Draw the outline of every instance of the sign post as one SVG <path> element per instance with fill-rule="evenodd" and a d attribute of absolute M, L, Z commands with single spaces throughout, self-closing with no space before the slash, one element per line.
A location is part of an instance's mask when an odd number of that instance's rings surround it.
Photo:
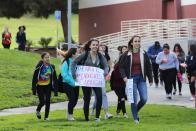
<path fill-rule="evenodd" d="M 57 34 L 57 42 L 58 40 L 59 34 L 58 31 L 59 33 L 58 28 L 58 24 L 61 19 L 61 11 L 60 10 L 56 10 L 55 13 L 55 17 L 57 24 L 56 30 Z"/>
<path fill-rule="evenodd" d="M 68 49 L 72 48 L 71 47 L 72 42 L 71 39 L 71 33 L 72 35 L 71 28 L 71 22 L 72 8 L 72 0 L 68 0 L 68 4 L 67 2 L 68 8 L 66 9 L 68 9 L 67 13 L 68 25 L 68 32 L 67 35 L 68 33 L 67 39 L 68 37 Z"/>

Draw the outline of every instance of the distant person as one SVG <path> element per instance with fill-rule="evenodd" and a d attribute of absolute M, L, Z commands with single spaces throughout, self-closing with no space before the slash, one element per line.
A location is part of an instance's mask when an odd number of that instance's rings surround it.
<path fill-rule="evenodd" d="M 178 59 L 179 63 L 179 69 L 181 76 L 183 76 L 181 75 L 185 72 L 185 68 L 181 66 L 180 65 L 185 62 L 185 54 L 179 43 L 176 43 L 174 46 L 173 51 L 176 55 Z M 178 83 L 179 91 L 179 95 L 182 95 L 181 91 L 182 87 L 182 80 L 181 82 L 180 77 L 177 76 L 177 73 L 176 75 Z M 174 83 L 174 90 L 173 95 L 175 95 L 177 90 L 176 87 L 176 80 Z"/>
<path fill-rule="evenodd" d="M 190 90 L 191 94 L 191 96 L 190 100 L 194 100 L 195 98 L 195 89 L 196 73 L 196 41 L 191 41 L 190 48 L 189 46 L 190 50 L 190 53 L 187 58 L 186 60 L 187 68 L 187 73 L 189 81 Z"/>
<path fill-rule="evenodd" d="M 105 118 L 108 119 L 112 118 L 113 116 L 112 114 L 108 112 L 108 107 L 109 109 L 108 104 L 109 106 L 108 101 L 106 90 L 106 87 L 105 87 L 103 88 L 102 89 L 102 103 L 105 114 Z M 109 65 L 109 69 L 111 72 L 112 68 L 112 64 L 108 51 L 108 47 L 105 45 L 100 45 L 99 48 L 99 53 L 100 53 L 106 58 L 107 62 L 107 64 Z M 97 99 L 96 98 L 96 94 L 95 97 L 95 101 L 94 101 L 92 110 L 91 115 L 95 114 L 94 113 L 94 111 L 96 107 L 96 103 Z M 108 75 L 109 77 L 111 76 L 109 75 Z"/>
<path fill-rule="evenodd" d="M 159 67 L 161 71 L 162 78 L 164 82 L 166 94 L 166 98 L 168 99 L 172 99 L 172 91 L 173 83 L 176 82 L 176 77 L 177 71 L 179 74 L 179 62 L 177 57 L 176 54 L 171 51 L 170 52 L 170 48 L 168 44 L 164 44 L 163 47 L 163 51 L 158 54 L 156 58 L 156 63 L 159 64 Z"/>
<path fill-rule="evenodd" d="M 11 41 L 11 36 L 12 38 L 10 31 L 9 33 L 8 27 L 5 27 L 3 32 L 2 33 L 2 44 L 4 48 L 9 49 L 10 49 Z"/>
<path fill-rule="evenodd" d="M 159 71 L 159 65 L 155 62 L 157 61 L 155 61 L 158 54 L 160 52 L 163 50 L 161 46 L 160 45 L 159 41 L 155 41 L 154 45 L 153 45 L 150 47 L 149 47 L 147 52 L 149 57 L 150 58 L 152 63 L 153 73 L 155 85 L 155 87 L 158 87 L 159 79 L 159 75 L 158 77 Z"/>
<path fill-rule="evenodd" d="M 36 95 L 36 93 L 38 94 L 39 102 L 39 103 L 36 110 L 36 115 L 38 119 L 41 119 L 41 109 L 45 104 L 45 115 L 44 120 L 49 120 L 48 115 L 49 117 L 50 103 L 51 93 L 52 89 L 54 91 L 54 95 L 57 96 L 57 78 L 55 68 L 56 67 L 52 64 L 50 64 L 50 57 L 49 53 L 45 52 L 41 54 L 41 59 L 37 65 L 35 69 L 32 81 L 32 87 L 33 95 Z"/>
<path fill-rule="evenodd" d="M 118 58 L 114 61 L 115 65 L 118 61 L 119 63 L 119 57 L 120 59 L 121 55 L 127 51 L 127 46 L 123 45 L 124 46 L 118 46 L 117 49 L 119 51 L 119 55 Z"/>
<path fill-rule="evenodd" d="M 20 26 L 18 27 L 19 31 L 17 32 L 16 41 L 18 44 L 18 50 L 25 51 L 26 41 L 26 32 L 25 34 L 26 27 L 24 26 Z"/>
<path fill-rule="evenodd" d="M 79 55 L 83 53 L 85 51 L 84 48 L 85 45 L 80 43 L 79 44 L 77 50 L 77 55 Z"/>
<path fill-rule="evenodd" d="M 105 77 L 108 73 L 108 67 L 107 62 L 105 58 L 102 54 L 98 52 L 99 46 L 99 41 L 95 39 L 90 39 L 92 40 L 89 40 L 87 44 L 86 44 L 84 48 L 85 52 L 84 52 L 75 59 L 73 61 L 71 66 L 73 78 L 76 78 L 76 66 L 78 65 L 82 65 L 87 66 L 100 68 L 104 70 L 104 75 Z M 82 87 L 83 92 L 84 96 L 83 98 L 84 102 L 84 108 L 83 106 L 85 118 L 86 121 L 89 121 L 89 107 L 92 91 L 93 90 L 95 94 L 97 99 L 96 106 L 96 112 L 95 121 L 98 122 L 100 121 L 100 115 L 102 103 L 102 88 L 100 87 Z"/>
<path fill-rule="evenodd" d="M 79 92 L 79 87 L 77 86 L 75 86 L 75 80 L 74 80 L 72 75 L 71 72 L 71 65 L 73 60 L 76 56 L 77 49 L 76 48 L 72 48 L 68 50 L 65 56 L 61 69 L 61 75 L 63 80 L 65 92 L 67 94 L 69 102 L 68 103 L 68 110 L 67 119 L 68 121 L 72 121 L 75 120 L 73 116 L 73 112 L 74 108 L 76 105 L 78 100 Z"/>
<path fill-rule="evenodd" d="M 146 52 L 141 49 L 141 37 L 139 36 L 133 36 L 128 43 L 128 51 L 125 52 L 120 58 L 119 64 L 119 68 L 121 76 L 127 85 L 128 79 L 133 79 L 133 97 L 134 103 L 131 103 L 131 108 L 132 114 L 135 124 L 139 124 L 139 117 L 138 113 L 146 103 L 147 101 L 147 85 L 146 80 L 147 76 L 151 87 L 153 81 L 152 74 L 152 68 L 150 60 Z M 136 92 L 139 92 L 140 101 L 138 103 L 137 95 L 138 97 L 138 93 Z M 129 95 L 128 93 L 127 96 Z"/>

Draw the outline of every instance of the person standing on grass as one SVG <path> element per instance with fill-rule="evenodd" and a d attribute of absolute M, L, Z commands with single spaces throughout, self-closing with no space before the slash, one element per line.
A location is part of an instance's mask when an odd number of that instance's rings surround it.
<path fill-rule="evenodd" d="M 159 73 L 159 65 L 155 62 L 157 61 L 155 61 L 158 54 L 160 52 L 163 50 L 161 46 L 160 45 L 159 41 L 155 41 L 154 45 L 153 45 L 149 47 L 147 52 L 149 57 L 150 58 L 152 63 L 153 73 L 155 85 L 156 89 L 158 87 L 159 79 L 158 75 Z"/>
<path fill-rule="evenodd" d="M 172 99 L 172 87 L 174 82 L 176 82 L 176 74 L 179 73 L 179 62 L 177 57 L 176 54 L 170 51 L 170 48 L 168 44 L 164 44 L 163 47 L 163 51 L 158 54 L 156 59 L 156 63 L 159 64 L 159 67 L 161 71 L 162 78 L 164 82 L 166 94 L 166 98 L 171 99 Z"/>
<path fill-rule="evenodd" d="M 65 92 L 67 94 L 69 102 L 68 103 L 68 110 L 67 119 L 68 121 L 72 121 L 74 120 L 73 113 L 74 108 L 76 105 L 78 100 L 79 92 L 79 87 L 77 86 L 75 86 L 75 81 L 72 76 L 71 71 L 71 65 L 73 60 L 76 56 L 77 49 L 76 48 L 72 48 L 70 49 L 69 49 L 65 56 L 61 69 L 61 74 L 63 81 Z"/>
<path fill-rule="evenodd" d="M 73 61 L 71 67 L 73 78 L 76 79 L 76 66 L 78 65 L 82 65 L 87 66 L 96 67 L 100 68 L 104 70 L 104 75 L 105 77 L 108 73 L 108 67 L 107 62 L 103 55 L 98 52 L 99 46 L 99 41 L 95 39 L 90 39 L 86 45 L 85 44 L 85 48 L 84 46 L 85 52 L 83 53 L 74 60 Z M 96 116 L 95 121 L 98 122 L 100 121 L 100 114 L 102 103 L 102 88 L 100 87 L 82 87 L 83 92 L 84 96 L 83 98 L 84 102 L 84 108 L 83 106 L 85 118 L 86 121 L 89 121 L 89 107 L 92 91 L 93 90 L 95 94 L 97 99 L 96 108 Z"/>
<path fill-rule="evenodd" d="M 106 86 L 105 88 L 102 88 L 102 101 L 103 107 L 105 114 L 105 119 L 109 119 L 113 117 L 113 116 L 112 114 L 108 112 L 108 104 L 109 106 L 108 101 L 106 90 Z M 105 57 L 107 61 L 109 66 L 109 69 L 111 72 L 112 68 L 112 63 L 110 57 L 108 53 L 108 47 L 105 45 L 100 45 L 99 48 L 99 52 Z M 95 97 L 95 101 L 94 101 L 91 114 L 94 115 L 94 111 L 96 107 L 96 95 Z M 110 75 L 109 75 L 105 77 L 110 77 Z"/>
<path fill-rule="evenodd" d="M 147 76 L 151 87 L 153 81 L 152 72 L 152 68 L 150 60 L 146 52 L 142 50 L 141 49 L 141 37 L 139 36 L 133 36 L 128 43 L 128 51 L 127 51 L 123 54 L 122 55 L 119 62 L 119 67 L 121 76 L 127 85 L 128 79 L 133 79 L 133 95 L 134 103 L 131 103 L 131 108 L 133 117 L 135 124 L 139 124 L 139 118 L 138 113 L 145 104 L 146 104 L 147 100 L 147 89 L 146 78 Z M 139 93 L 140 99 L 139 104 L 137 101 L 137 90 Z"/>
<path fill-rule="evenodd" d="M 173 51 L 176 55 L 178 59 L 179 62 L 179 69 L 181 76 L 183 76 L 181 75 L 185 72 L 185 68 L 181 66 L 180 65 L 181 64 L 185 62 L 185 54 L 179 43 L 176 43 L 174 46 Z M 182 82 L 178 76 L 177 77 L 177 73 L 176 75 L 178 83 L 179 91 L 179 95 L 182 95 L 181 91 L 182 87 Z M 174 83 L 174 90 L 173 95 L 175 95 L 177 90 L 176 87 L 176 80 Z"/>
<path fill-rule="evenodd" d="M 42 107 L 45 105 L 45 115 L 44 120 L 49 120 L 48 115 L 49 117 L 50 103 L 51 93 L 52 89 L 54 92 L 54 96 L 58 96 L 57 89 L 57 78 L 56 74 L 55 67 L 54 65 L 50 63 L 50 57 L 49 53 L 45 52 L 41 54 L 41 59 L 37 65 L 34 72 L 32 82 L 32 89 L 33 95 L 36 95 L 36 93 L 38 94 L 39 102 L 39 103 L 36 110 L 36 115 L 38 119 L 41 119 L 41 114 L 40 112 Z"/>
<path fill-rule="evenodd" d="M 191 94 L 191 98 L 190 99 L 191 101 L 195 99 L 195 89 L 196 73 L 196 41 L 191 41 L 190 44 L 190 48 L 189 46 L 190 50 L 190 53 L 187 58 L 186 60 L 187 68 L 187 73 L 189 81 L 189 85 Z"/>
<path fill-rule="evenodd" d="M 8 27 L 5 27 L 5 28 L 2 34 L 2 44 L 5 49 L 10 49 L 11 41 L 11 36 L 12 38 L 10 31 L 9 33 Z"/>
<path fill-rule="evenodd" d="M 19 26 L 18 30 L 19 29 L 18 33 L 17 31 L 16 41 L 18 44 L 18 50 L 25 51 L 26 43 L 26 32 L 25 34 L 26 27 L 24 26 Z"/>

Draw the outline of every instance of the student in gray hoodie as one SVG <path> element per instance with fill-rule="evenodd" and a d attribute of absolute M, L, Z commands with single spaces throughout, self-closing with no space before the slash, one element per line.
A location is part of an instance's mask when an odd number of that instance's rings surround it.
<path fill-rule="evenodd" d="M 108 67 L 107 62 L 103 55 L 98 52 L 99 45 L 99 41 L 95 39 L 91 39 L 85 46 L 85 52 L 83 53 L 79 56 L 72 62 L 71 69 L 73 77 L 74 78 L 76 79 L 76 70 L 75 70 L 77 65 L 82 65 L 96 67 L 100 68 L 104 70 L 104 75 L 105 77 L 108 73 L 109 68 Z M 99 122 L 100 121 L 100 117 L 99 119 L 102 103 L 102 88 L 100 87 L 82 87 L 83 92 L 84 96 L 83 98 L 84 100 L 84 105 L 83 109 L 84 109 L 85 120 L 88 121 L 89 121 L 89 106 L 91 97 L 92 89 L 94 90 L 97 99 L 96 108 L 96 116 L 95 121 Z"/>

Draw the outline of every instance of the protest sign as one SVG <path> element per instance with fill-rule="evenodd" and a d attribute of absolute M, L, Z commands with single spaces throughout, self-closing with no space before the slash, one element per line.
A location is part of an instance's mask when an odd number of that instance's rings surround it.
<path fill-rule="evenodd" d="M 77 66 L 76 73 L 76 86 L 94 87 L 105 87 L 104 71 L 101 69 L 96 67 L 86 66 Z"/>
<path fill-rule="evenodd" d="M 134 103 L 133 90 L 133 79 L 128 79 L 128 82 L 126 84 L 126 91 L 128 103 L 131 103 L 129 104 Z"/>

